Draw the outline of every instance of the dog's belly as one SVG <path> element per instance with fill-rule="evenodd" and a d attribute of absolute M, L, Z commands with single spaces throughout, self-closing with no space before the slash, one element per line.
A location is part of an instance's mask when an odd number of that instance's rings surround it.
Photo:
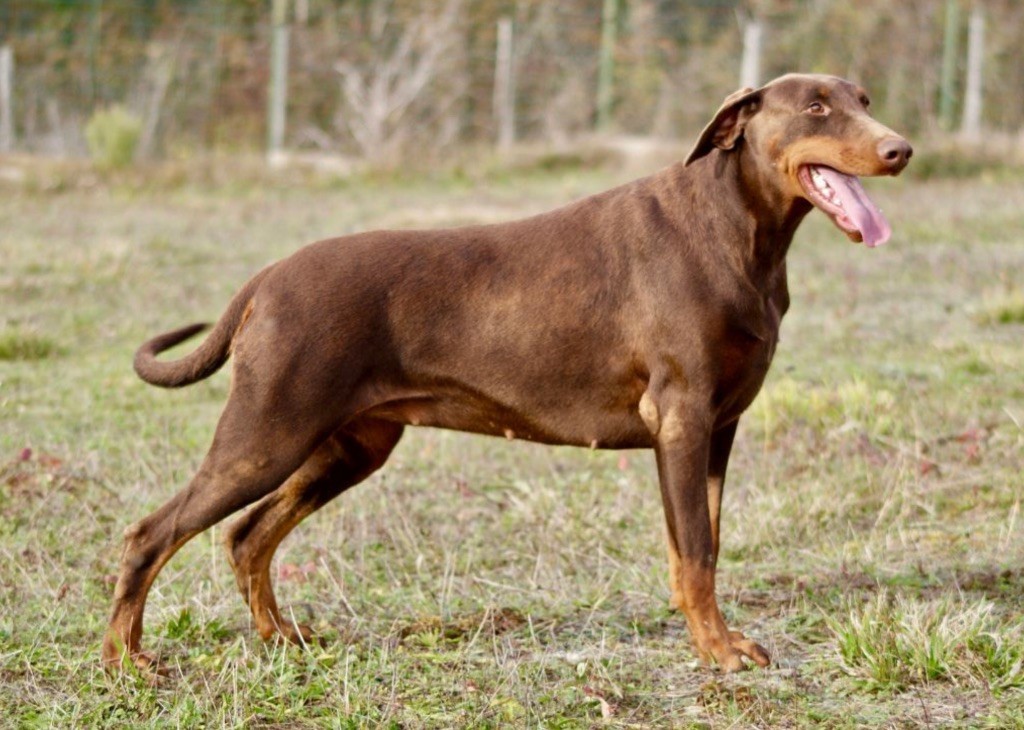
<path fill-rule="evenodd" d="M 549 404 L 548 408 L 538 409 L 531 404 L 519 406 L 503 404 L 477 394 L 444 389 L 448 392 L 418 395 L 389 401 L 369 410 L 369 416 L 415 426 L 427 426 L 553 445 L 567 445 L 606 449 L 647 448 L 653 446 L 653 439 L 635 408 L 602 408 L 583 402 Z"/>

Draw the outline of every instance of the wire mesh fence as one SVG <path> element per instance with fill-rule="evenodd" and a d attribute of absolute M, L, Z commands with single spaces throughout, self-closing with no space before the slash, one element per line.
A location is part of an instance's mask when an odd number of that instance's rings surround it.
<path fill-rule="evenodd" d="M 151 157 L 210 149 L 261 149 L 266 145 L 275 43 L 288 39 L 282 58 L 282 142 L 287 148 L 324 150 L 384 162 L 440 154 L 459 144 L 564 143 L 596 130 L 671 138 L 690 135 L 744 76 L 763 80 L 790 70 L 833 73 L 857 79 L 872 91 L 877 115 L 909 131 L 959 128 L 965 103 L 970 15 L 983 19 L 982 47 L 974 47 L 980 88 L 978 122 L 981 128 L 1015 134 L 1024 126 L 1024 4 L 1011 0 L 930 0 L 843 2 L 828 0 L 572 0 L 556 3 L 533 0 L 4 0 L 0 5 L 0 149 L 59 155 L 87 154 L 87 125 L 99 110 L 120 105 L 138 120 L 136 157 Z"/>

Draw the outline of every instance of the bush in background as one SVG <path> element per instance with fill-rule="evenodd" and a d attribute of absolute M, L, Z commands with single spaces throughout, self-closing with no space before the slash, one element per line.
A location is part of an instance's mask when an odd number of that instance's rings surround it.
<path fill-rule="evenodd" d="M 133 160 L 140 137 L 142 124 L 139 118 L 120 105 L 95 111 L 84 130 L 91 158 L 99 167 L 107 169 L 119 169 L 127 167 Z"/>

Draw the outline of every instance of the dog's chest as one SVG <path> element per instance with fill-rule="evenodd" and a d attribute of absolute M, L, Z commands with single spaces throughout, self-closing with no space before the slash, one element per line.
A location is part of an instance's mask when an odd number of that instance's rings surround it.
<path fill-rule="evenodd" d="M 781 313 L 770 298 L 766 303 L 764 322 L 757 335 L 741 328 L 732 328 L 726 333 L 717 370 L 718 374 L 715 399 L 719 412 L 719 420 L 723 422 L 734 420 L 751 404 L 762 386 L 778 344 Z"/>

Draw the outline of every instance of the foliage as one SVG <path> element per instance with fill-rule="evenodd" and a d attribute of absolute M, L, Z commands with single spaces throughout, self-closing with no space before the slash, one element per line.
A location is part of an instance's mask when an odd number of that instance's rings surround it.
<path fill-rule="evenodd" d="M 1017 325 L 1024 324 L 1024 288 L 1013 292 L 1009 292 L 995 296 L 984 303 L 978 318 L 982 324 L 1009 325 Z"/>
<path fill-rule="evenodd" d="M 59 348 L 50 338 L 32 333 L 27 333 L 11 330 L 0 335 L 0 360 L 12 361 L 17 360 L 42 360 L 59 353 Z"/>
<path fill-rule="evenodd" d="M 602 3 L 584 0 L 554 3 L 540 0 L 452 2 L 446 0 L 341 2 L 331 1 L 292 4 L 287 145 L 373 158 L 394 156 L 393 145 L 407 157 L 445 159 L 452 144 L 494 142 L 497 127 L 494 106 L 496 23 L 505 15 L 514 21 L 513 67 L 517 135 L 520 140 L 560 145 L 593 131 Z M 255 149 L 264 145 L 270 34 L 270 4 L 246 0 L 131 2 L 127 0 L 54 3 L 30 0 L 0 9 L 0 34 L 16 51 L 15 109 L 18 140 L 29 150 L 75 152 L 82 148 L 81 124 L 96 108 L 123 103 L 143 111 L 146 127 L 164 139 L 153 148 L 184 155 L 198 149 Z M 691 136 L 738 82 L 743 17 L 755 12 L 765 23 L 764 78 L 794 70 L 840 74 L 864 83 L 882 120 L 910 134 L 935 130 L 946 0 L 868 0 L 856 4 L 810 0 L 678 0 L 619 1 L 612 130 L 681 139 Z M 985 126 L 1012 135 L 1024 125 L 1024 107 L 1012 102 L 1024 86 L 1024 5 L 1012 2 L 986 2 Z M 963 55 L 966 26 L 954 34 Z M 961 68 L 955 85 L 959 94 L 964 86 Z"/>
<path fill-rule="evenodd" d="M 966 179 L 982 177 L 997 178 L 1024 178 L 1024 159 L 1007 152 L 1008 148 L 1012 150 L 1013 144 L 1011 140 L 997 137 L 989 143 L 967 144 L 959 141 L 939 138 L 925 138 L 916 148 L 912 166 L 907 169 L 908 176 L 920 179 L 947 178 Z"/>
<path fill-rule="evenodd" d="M 977 683 L 998 691 L 1024 688 L 1024 625 L 1008 628 L 996 617 L 993 605 L 989 601 L 968 602 L 962 597 L 955 599 L 949 596 L 930 602 L 895 597 L 883 590 L 865 606 L 849 606 L 847 613 L 828 619 L 844 662 L 854 675 L 863 677 L 866 685 L 875 690 L 902 690 L 914 684 L 925 684 L 940 680 L 962 685 Z"/>
<path fill-rule="evenodd" d="M 141 121 L 122 106 L 113 106 L 95 112 L 86 127 L 85 133 L 92 159 L 102 169 L 118 169 L 126 167 L 133 161 L 141 132 Z"/>

